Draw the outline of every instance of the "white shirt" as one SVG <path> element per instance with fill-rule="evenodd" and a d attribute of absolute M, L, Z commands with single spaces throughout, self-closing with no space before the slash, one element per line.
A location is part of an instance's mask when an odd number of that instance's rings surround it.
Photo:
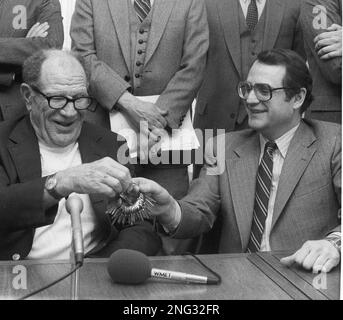
<path fill-rule="evenodd" d="M 273 154 L 273 170 L 272 181 L 268 206 L 268 212 L 265 224 L 264 232 L 262 238 L 260 251 L 271 251 L 270 244 L 269 242 L 272 223 L 273 214 L 275 202 L 279 180 L 285 158 L 291 141 L 296 131 L 300 124 L 299 124 L 287 132 L 279 138 L 275 140 L 278 148 Z M 260 162 L 263 156 L 265 145 L 267 141 L 261 134 L 260 137 L 260 151 L 261 149 L 260 158 Z"/>
<path fill-rule="evenodd" d="M 65 198 L 59 200 L 57 213 L 54 222 L 50 225 L 36 228 L 32 248 L 26 259 L 49 259 L 68 260 L 70 257 L 72 233 L 71 230 L 71 219 L 65 208 Z M 82 164 L 78 143 L 64 148 L 51 148 L 39 143 L 42 171 L 42 177 L 50 175 L 58 171 L 77 166 Z M 89 251 L 95 247 L 99 243 L 100 239 L 96 239 L 92 237 L 92 233 L 95 229 L 96 225 L 96 217 L 88 195 L 83 194 L 78 196 L 82 199 L 84 208 L 81 214 L 81 220 L 83 233 L 85 253 Z"/>
<path fill-rule="evenodd" d="M 259 20 L 261 16 L 266 3 L 266 0 L 256 0 L 256 2 L 258 13 L 258 18 Z M 241 6 L 243 11 L 244 16 L 246 19 L 249 3 L 250 5 L 251 0 L 239 0 Z M 275 0 L 271 0 L 273 1 Z"/>

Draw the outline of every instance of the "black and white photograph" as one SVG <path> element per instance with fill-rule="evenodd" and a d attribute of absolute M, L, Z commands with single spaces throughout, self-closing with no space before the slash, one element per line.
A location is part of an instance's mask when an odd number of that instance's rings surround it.
<path fill-rule="evenodd" d="M 208 319 L 227 316 L 230 302 L 241 300 L 342 300 L 341 232 L 342 48 L 342 0 L 0 0 L 0 300 L 62 301 L 71 300 L 110 300 L 117 303 L 112 314 L 119 317 L 156 318 L 203 316 Z"/>

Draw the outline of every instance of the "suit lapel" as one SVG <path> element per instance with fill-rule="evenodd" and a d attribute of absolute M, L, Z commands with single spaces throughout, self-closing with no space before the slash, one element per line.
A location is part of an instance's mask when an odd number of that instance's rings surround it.
<path fill-rule="evenodd" d="M 253 210 L 255 195 L 256 176 L 257 172 L 260 152 L 260 147 L 258 135 L 254 131 L 248 139 L 246 143 L 240 146 L 233 151 L 233 156 L 227 160 L 228 177 L 232 196 L 233 205 L 241 238 L 242 248 L 245 248 L 249 239 L 252 219 L 253 215 Z"/>
<path fill-rule="evenodd" d="M 115 28 L 117 36 L 119 40 L 120 45 L 128 70 L 132 70 L 131 69 L 130 37 L 129 12 L 128 4 L 128 0 L 118 0 L 120 1 L 107 0 L 108 4 Z"/>
<path fill-rule="evenodd" d="M 20 182 L 25 182 L 36 179 L 41 176 L 41 162 L 38 141 L 33 128 L 31 127 L 29 116 L 27 116 L 21 120 L 12 132 L 10 136 L 10 140 L 8 148 L 12 158 L 15 164 Z"/>
<path fill-rule="evenodd" d="M 268 50 L 274 47 L 275 42 L 279 33 L 280 27 L 282 22 L 285 9 L 285 1 L 279 0 L 270 0 L 266 2 L 265 11 L 266 17 L 266 21 L 263 40 L 263 50 Z"/>
<path fill-rule="evenodd" d="M 239 1 L 217 1 L 217 5 L 218 13 L 223 31 L 226 44 L 238 73 L 241 75 L 241 55 L 240 44 L 239 21 Z"/>
<path fill-rule="evenodd" d="M 82 163 L 89 163 L 100 159 L 107 156 L 106 150 L 100 147 L 101 145 L 102 136 L 100 135 L 94 136 L 94 133 L 92 133 L 92 129 L 88 127 L 88 123 L 84 123 L 80 136 L 78 141 L 82 160 Z M 91 194 L 90 197 L 95 211 L 104 213 L 106 211 L 107 199 L 105 196 L 98 194 Z M 99 215 L 98 213 L 98 217 L 104 216 L 103 214 Z"/>
<path fill-rule="evenodd" d="M 279 181 L 275 202 L 272 223 L 272 228 L 273 228 L 281 214 L 286 204 L 293 192 L 301 177 L 316 151 L 316 145 L 313 143 L 316 139 L 313 133 L 305 123 L 302 122 L 291 142 L 283 166 Z"/>
<path fill-rule="evenodd" d="M 148 41 L 147 46 L 147 51 L 145 60 L 145 64 L 147 64 L 156 50 L 162 36 L 166 27 L 168 20 L 173 8 L 175 5 L 176 1 L 164 0 L 155 0 L 152 13 L 153 15 L 151 27 Z"/>

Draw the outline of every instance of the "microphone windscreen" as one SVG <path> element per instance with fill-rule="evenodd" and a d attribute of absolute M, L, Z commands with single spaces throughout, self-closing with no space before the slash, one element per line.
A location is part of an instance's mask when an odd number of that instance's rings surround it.
<path fill-rule="evenodd" d="M 83 209 L 83 203 L 81 199 L 78 195 L 70 195 L 66 201 L 66 204 L 65 204 L 67 212 L 68 212 L 70 215 L 73 210 L 77 210 L 77 212 L 81 213 Z"/>
<path fill-rule="evenodd" d="M 124 249 L 119 249 L 112 254 L 108 262 L 108 267 L 107 265 L 108 272 L 113 281 L 117 283 L 128 284 L 138 284 L 143 282 L 150 277 L 151 273 L 151 265 L 149 260 L 146 255 L 140 252 L 134 250 Z"/>

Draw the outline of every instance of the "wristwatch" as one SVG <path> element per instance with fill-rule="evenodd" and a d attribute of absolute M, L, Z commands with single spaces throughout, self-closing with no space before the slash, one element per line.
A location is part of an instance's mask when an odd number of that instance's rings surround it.
<path fill-rule="evenodd" d="M 49 175 L 46 179 L 45 185 L 45 189 L 54 199 L 59 200 L 63 198 L 63 196 L 57 192 L 56 188 L 57 184 L 56 174 L 51 174 L 53 175 Z"/>
<path fill-rule="evenodd" d="M 328 235 L 325 239 L 331 243 L 340 253 L 341 251 L 341 236 L 339 235 L 330 235 L 332 234 Z"/>

